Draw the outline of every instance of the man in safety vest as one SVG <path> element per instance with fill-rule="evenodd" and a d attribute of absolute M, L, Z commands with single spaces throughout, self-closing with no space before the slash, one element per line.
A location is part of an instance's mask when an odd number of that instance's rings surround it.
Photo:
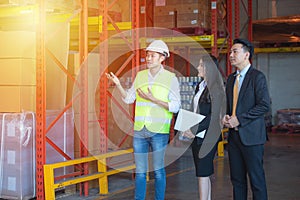
<path fill-rule="evenodd" d="M 146 63 L 148 69 L 138 72 L 132 86 L 129 90 L 125 91 L 121 85 L 119 79 L 111 72 L 106 76 L 115 83 L 121 94 L 125 103 L 129 104 L 136 101 L 135 108 L 134 136 L 133 143 L 136 167 L 135 188 L 135 200 L 144 200 L 146 195 L 146 175 L 148 170 L 148 156 L 152 153 L 153 161 L 152 166 L 154 171 L 155 185 L 155 200 L 163 200 L 165 195 L 166 181 L 166 175 L 164 165 L 165 150 L 167 146 L 169 138 L 170 127 L 173 113 L 177 113 L 181 106 L 180 97 L 179 83 L 174 73 L 170 72 L 163 67 L 162 62 L 170 55 L 168 47 L 162 40 L 153 40 L 146 49 Z"/>

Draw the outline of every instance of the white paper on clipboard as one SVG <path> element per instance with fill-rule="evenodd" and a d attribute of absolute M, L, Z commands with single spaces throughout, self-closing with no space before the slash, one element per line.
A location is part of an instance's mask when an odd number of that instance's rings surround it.
<path fill-rule="evenodd" d="M 174 126 L 174 129 L 180 131 L 185 131 L 189 129 L 193 126 L 201 122 L 205 117 L 204 115 L 199 114 L 189 111 L 182 109 L 180 109 Z"/>

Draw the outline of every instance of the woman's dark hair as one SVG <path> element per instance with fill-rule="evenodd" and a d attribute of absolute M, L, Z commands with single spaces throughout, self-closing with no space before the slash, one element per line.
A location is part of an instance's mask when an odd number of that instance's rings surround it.
<path fill-rule="evenodd" d="M 208 84 L 213 82 L 215 79 L 217 74 L 215 72 L 220 69 L 218 69 L 218 61 L 216 57 L 210 54 L 208 54 L 202 57 L 202 58 L 204 65 L 205 70 L 205 74 L 207 81 Z"/>
<path fill-rule="evenodd" d="M 219 63 L 218 65 L 218 59 L 214 56 L 211 54 L 209 54 L 211 59 L 213 60 L 217 68 L 218 68 Z"/>
<path fill-rule="evenodd" d="M 210 54 L 206 54 L 202 56 L 201 55 L 200 60 L 201 58 L 204 64 L 205 71 L 205 75 L 207 80 L 207 83 L 208 85 L 213 83 L 216 75 L 215 71 L 218 70 L 218 61 L 216 57 Z M 199 100 L 202 102 L 210 102 L 211 100 L 208 94 L 203 96 L 205 97 L 204 98 Z M 195 91 L 195 95 L 199 90 L 199 84 L 198 84 Z M 208 92 L 207 89 L 206 92 Z"/>

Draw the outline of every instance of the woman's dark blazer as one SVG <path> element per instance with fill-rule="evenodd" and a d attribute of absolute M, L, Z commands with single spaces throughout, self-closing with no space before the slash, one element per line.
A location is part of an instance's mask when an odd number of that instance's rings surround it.
<path fill-rule="evenodd" d="M 191 128 L 192 133 L 196 135 L 198 133 L 209 128 L 209 126 L 211 118 L 211 100 L 209 92 L 207 86 L 202 93 L 199 99 L 197 108 L 196 113 L 206 116 L 200 123 L 196 125 Z M 199 90 L 199 84 L 198 84 L 195 91 L 195 96 Z M 193 110 L 194 103 L 192 101 L 192 107 L 191 105 L 192 110 L 190 111 L 194 111 Z"/>

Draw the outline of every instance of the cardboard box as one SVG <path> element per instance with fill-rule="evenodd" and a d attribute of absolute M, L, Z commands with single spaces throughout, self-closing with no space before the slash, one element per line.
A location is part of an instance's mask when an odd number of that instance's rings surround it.
<path fill-rule="evenodd" d="M 154 26 L 157 27 L 172 28 L 176 27 L 175 26 L 175 20 L 174 15 L 166 15 L 162 16 L 155 16 L 154 19 Z"/>
<path fill-rule="evenodd" d="M 1 96 L 0 101 L 0 112 L 14 112 L 31 111 L 35 111 L 36 109 L 36 86 L 2 86 L 4 85 L 0 86 L 0 92 Z"/>
<path fill-rule="evenodd" d="M 188 13 L 184 14 L 179 14 L 177 20 L 178 20 L 177 23 L 178 27 L 199 27 L 200 25 L 199 20 L 198 13 Z"/>
<path fill-rule="evenodd" d="M 166 6 L 154 6 L 154 26 L 157 26 L 167 28 L 175 28 L 199 27 L 205 29 L 210 29 L 210 2 L 205 0 L 166 0 Z"/>
<path fill-rule="evenodd" d="M 184 6 L 179 4 L 180 5 L 176 5 L 172 4 L 173 5 L 159 6 L 155 6 L 154 9 L 154 26 L 156 27 L 171 28 L 180 27 L 179 25 L 178 27 L 178 22 L 181 20 L 179 16 L 187 13 L 188 14 L 194 11 L 191 11 L 192 7 L 190 6 L 187 8 L 187 5 Z M 187 23 L 183 22 L 184 26 L 185 25 L 190 23 Z M 183 10 L 180 8 L 184 8 Z M 176 24 L 177 21 L 177 25 Z"/>
<path fill-rule="evenodd" d="M 195 3 L 199 3 L 207 1 L 208 0 L 166 0 L 166 5 L 175 5 L 184 4 L 186 5 Z"/>
<path fill-rule="evenodd" d="M 154 9 L 154 15 L 155 17 L 160 16 L 170 15 L 174 15 L 174 11 L 177 10 L 178 12 L 178 10 L 177 6 L 173 5 L 169 5 L 171 6 L 155 6 Z"/>
<path fill-rule="evenodd" d="M 0 31 L 0 43 L 2 48 L 0 48 L 0 58 L 36 58 L 36 36 L 35 32 L 25 31 Z"/>
<path fill-rule="evenodd" d="M 28 85 L 32 86 L 36 85 L 36 60 L 34 59 L 0 59 L 0 85 L 13 85 L 17 86 L 20 85 Z"/>
<path fill-rule="evenodd" d="M 122 0 L 116 1 L 112 0 L 108 0 L 107 6 L 112 4 L 112 6 L 109 10 L 110 14 L 112 14 L 111 12 L 115 12 L 119 13 L 117 17 L 117 18 L 123 22 L 132 21 L 130 20 L 131 16 L 130 5 L 131 1 L 120 1 Z M 90 10 L 95 11 L 95 13 L 99 13 L 98 12 L 99 5 L 98 0 L 89 0 L 88 2 L 88 6 Z M 112 15 L 110 16 L 113 17 Z M 102 6 L 101 4 L 100 6 Z M 116 21 L 116 18 L 115 19 Z"/>
<path fill-rule="evenodd" d="M 188 13 L 186 14 L 193 13 L 199 13 L 199 7 L 202 10 L 207 8 L 202 2 L 202 5 L 199 1 L 199 3 L 183 4 L 182 4 L 175 6 L 175 8 L 178 12 L 178 14 L 183 14 Z"/>

